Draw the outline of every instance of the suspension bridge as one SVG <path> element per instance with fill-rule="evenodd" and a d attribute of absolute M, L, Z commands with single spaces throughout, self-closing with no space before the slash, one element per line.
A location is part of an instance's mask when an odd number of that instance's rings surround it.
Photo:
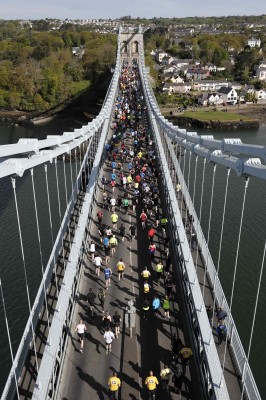
<path fill-rule="evenodd" d="M 163 117 L 150 87 L 148 71 L 145 66 L 142 28 L 121 29 L 118 36 L 117 58 L 112 80 L 100 113 L 93 121 L 73 132 L 66 132 L 60 136 L 48 136 L 44 140 L 20 139 L 18 143 L 0 147 L 0 175 L 7 205 L 11 209 L 8 218 L 3 215 L 3 224 L 10 224 L 10 235 L 3 239 L 3 256 L 8 266 L 17 262 L 20 273 L 21 289 L 6 287 L 3 270 L 0 279 L 2 320 L 1 329 L 6 339 L 12 364 L 1 399 L 86 399 L 104 399 L 108 397 L 107 381 L 110 373 L 117 371 L 122 381 L 119 399 L 132 399 L 147 398 L 144 380 L 151 368 L 158 375 L 162 363 L 170 364 L 172 338 L 176 336 L 193 351 L 193 356 L 182 382 L 181 397 L 173 392 L 166 396 L 158 385 L 158 398 L 229 399 L 257 399 L 261 398 L 249 364 L 261 287 L 266 246 L 261 237 L 260 261 L 252 305 L 249 337 L 244 350 L 234 319 L 235 288 L 241 255 L 241 244 L 248 191 L 251 179 L 260 180 L 263 184 L 266 177 L 266 147 L 241 143 L 240 139 L 216 139 L 211 135 L 201 135 L 178 128 Z M 102 311 L 97 303 L 94 317 L 88 314 L 86 296 L 89 288 L 96 290 L 105 283 L 95 278 L 93 262 L 88 255 L 89 242 L 96 242 L 96 252 L 102 252 L 96 213 L 102 209 L 104 225 L 111 225 L 109 212 L 104 205 L 101 177 L 113 173 L 107 157 L 106 143 L 112 142 L 114 131 L 113 119 L 117 104 L 124 95 L 120 85 L 121 73 L 124 64 L 137 67 L 136 87 L 141 99 L 142 109 L 140 123 L 150 135 L 158 169 L 159 207 L 162 215 L 167 216 L 168 252 L 163 231 L 156 230 L 155 241 L 159 257 L 165 265 L 170 258 L 175 285 L 171 302 L 170 321 L 152 317 L 146 322 L 142 317 L 142 281 L 141 272 L 145 265 L 154 268 L 147 252 L 148 243 L 147 232 L 142 230 L 140 218 L 142 206 L 137 204 L 126 214 L 117 206 L 118 217 L 126 226 L 126 240 L 120 240 L 110 265 L 113 270 L 112 284 L 106 296 L 107 310 L 118 309 L 122 317 L 122 335 L 114 344 L 112 353 L 106 355 L 101 327 Z M 230 277 L 230 288 L 225 295 L 220 279 L 220 272 L 228 211 L 231 200 L 228 190 L 231 179 L 241 196 L 234 252 Z M 9 318 L 11 305 L 7 304 L 7 292 L 12 292 L 13 297 L 23 297 L 17 319 L 28 317 L 19 345 L 15 347 L 12 335 L 16 324 Z M 217 346 L 217 337 L 213 328 L 217 326 L 216 312 L 221 306 L 226 312 L 227 335 L 221 346 Z M 222 198 L 219 230 L 214 233 L 217 252 L 215 264 L 209 248 L 212 238 L 212 226 L 215 221 L 215 196 Z M 84 351 L 81 355 L 74 327 L 81 318 L 87 327 L 84 343 Z M 126 263 L 125 279 L 120 284 L 115 273 L 115 265 L 121 257 Z M 154 281 L 151 286 L 153 293 L 163 299 L 164 285 Z M 137 240 L 128 241 L 128 228 L 133 223 L 137 228 Z M 123 198 L 126 189 L 119 185 L 114 189 L 117 197 Z M 129 149 L 134 144 L 130 133 L 126 132 L 124 140 Z M 38 290 L 33 297 L 30 288 L 33 281 L 38 281 Z M 215 189 L 217 179 L 225 182 L 221 191 Z M 14 254 L 8 254 L 6 247 L 11 240 Z M 206 305 L 211 305 L 212 315 L 206 313 Z M 149 223 L 155 226 L 155 216 L 151 215 Z M 231 171 L 236 173 L 233 179 Z"/>

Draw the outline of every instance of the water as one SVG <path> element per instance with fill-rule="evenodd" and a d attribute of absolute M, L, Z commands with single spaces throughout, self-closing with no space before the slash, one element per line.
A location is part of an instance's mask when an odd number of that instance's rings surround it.
<path fill-rule="evenodd" d="M 236 277 L 236 282 L 232 309 L 239 333 L 245 347 L 248 346 L 260 267 L 265 238 L 266 218 L 264 211 L 266 202 L 266 184 L 256 179 L 251 179 L 248 187 L 246 204 Z M 15 353 L 29 313 L 28 308 L 23 265 L 21 255 L 13 193 L 10 178 L 3 178 L 0 184 L 0 234 L 1 240 L 0 267 L 13 349 Z M 26 172 L 22 178 L 17 178 L 17 193 L 21 222 L 27 272 L 31 302 L 35 299 L 42 273 L 39 252 L 30 174 Z M 231 294 L 241 208 L 244 188 L 244 178 L 238 178 L 232 170 L 229 182 L 228 205 L 226 211 L 224 235 L 221 257 L 220 276 L 226 296 L 230 299 Z M 264 375 L 266 357 L 264 321 L 264 311 L 266 304 L 266 275 L 264 273 L 258 307 L 254 338 L 252 343 L 250 363 L 262 397 L 266 399 L 266 384 Z M 0 121 L 0 144 L 15 143 L 21 137 L 31 137 L 44 138 L 49 134 L 58 134 L 75 129 L 79 125 L 68 119 L 56 119 L 46 124 L 23 127 L 16 127 Z M 43 165 L 34 170 L 34 179 L 36 188 L 38 212 L 40 221 L 43 257 L 45 266 L 50 253 L 52 244 L 52 236 L 50 227 Z M 217 167 L 209 245 L 215 263 L 217 263 L 226 177 L 225 168 Z M 0 304 L 0 324 L 1 328 L 0 345 L 0 391 L 2 391 L 11 363 L 4 318 L 2 301 Z M 197 131 L 202 134 L 214 134 L 215 138 L 238 137 L 247 143 L 266 145 L 266 126 L 256 131 L 212 132 Z M 54 165 L 48 164 L 48 173 L 53 222 L 53 237 L 55 237 L 60 222 Z M 209 217 L 211 186 L 213 168 L 207 163 L 202 212 L 202 227 L 207 238 Z M 197 174 L 195 202 L 197 212 L 199 213 L 202 175 L 202 160 L 200 160 Z M 60 202 L 63 215 L 65 204 L 65 193 L 62 164 L 58 164 Z M 193 157 L 191 163 L 190 188 L 193 191 L 195 161 Z M 67 188 L 69 197 L 71 187 L 69 163 L 67 177 Z M 188 176 L 188 159 L 187 157 L 185 175 Z"/>

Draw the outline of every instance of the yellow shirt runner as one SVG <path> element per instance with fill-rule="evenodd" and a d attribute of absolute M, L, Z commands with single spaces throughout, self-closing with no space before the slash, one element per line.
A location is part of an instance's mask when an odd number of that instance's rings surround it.
<path fill-rule="evenodd" d="M 146 385 L 148 390 L 152 390 L 156 389 L 157 384 L 158 386 L 158 381 L 156 377 L 154 376 L 150 376 L 148 377 L 147 377 L 145 381 L 145 385 Z"/>
<path fill-rule="evenodd" d="M 110 391 L 117 391 L 120 386 L 121 386 L 121 382 L 119 378 L 114 376 L 113 376 L 109 378 L 108 383 L 108 384 Z"/>

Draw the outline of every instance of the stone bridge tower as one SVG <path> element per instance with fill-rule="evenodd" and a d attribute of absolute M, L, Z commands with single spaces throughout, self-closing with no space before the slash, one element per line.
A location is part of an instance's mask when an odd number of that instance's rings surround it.
<path fill-rule="evenodd" d="M 143 43 L 143 37 L 142 30 L 141 26 L 137 27 L 139 28 L 127 27 L 120 28 L 119 33 L 121 42 L 121 56 L 122 62 L 125 61 L 129 62 L 130 65 L 135 62 L 138 62 L 139 60 L 140 45 Z"/>

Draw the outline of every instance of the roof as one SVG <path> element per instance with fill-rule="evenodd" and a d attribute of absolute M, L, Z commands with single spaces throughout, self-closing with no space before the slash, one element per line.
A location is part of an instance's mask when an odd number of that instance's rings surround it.
<path fill-rule="evenodd" d="M 204 84 L 217 85 L 224 84 L 224 85 L 227 83 L 223 80 L 204 80 L 198 79 L 194 81 L 194 85 L 196 83 L 200 84 Z"/>
<path fill-rule="evenodd" d="M 165 88 L 176 87 L 181 87 L 185 86 L 185 84 L 181 82 L 177 83 L 167 83 L 169 82 L 165 83 L 163 87 Z"/>
<path fill-rule="evenodd" d="M 226 87 L 225 86 L 221 87 L 218 91 L 218 93 L 227 94 L 231 92 L 233 90 L 235 90 L 231 87 Z"/>

